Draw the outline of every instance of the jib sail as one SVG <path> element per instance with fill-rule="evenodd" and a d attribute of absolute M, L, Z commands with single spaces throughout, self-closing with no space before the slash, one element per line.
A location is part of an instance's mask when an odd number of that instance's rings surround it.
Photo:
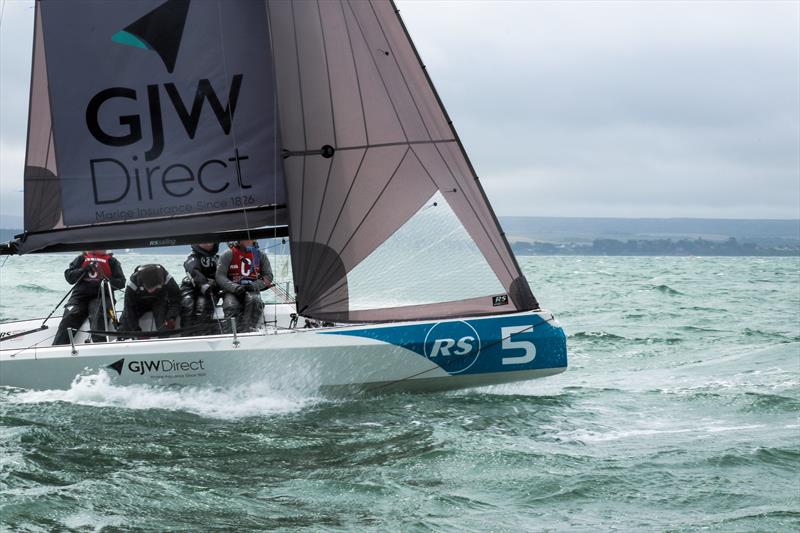
<path fill-rule="evenodd" d="M 387 1 L 295 2 L 288 0 L 268 0 L 290 221 L 289 230 L 299 314 L 337 321 L 381 321 L 496 313 L 537 308 L 536 300 L 519 268 L 484 193 L 393 4 Z M 436 246 L 428 246 L 433 238 L 444 247 L 458 236 L 466 238 L 465 255 L 486 278 L 462 294 L 451 293 L 448 301 L 424 293 L 413 299 L 403 297 L 403 289 L 437 274 Z M 395 306 L 370 305 L 370 298 L 361 296 L 354 302 L 354 290 L 367 284 L 354 279 L 366 262 L 385 269 L 373 255 L 383 252 L 400 254 L 392 263 L 414 256 L 404 271 L 393 276 L 386 289 L 398 293 Z M 407 239 L 413 231 L 418 236 L 410 251 L 401 252 L 389 242 Z M 436 236 L 438 223 L 448 227 L 446 238 Z M 438 265 L 438 273 L 460 263 L 456 260 Z M 414 254 L 416 248 L 431 248 L 430 253 Z M 386 284 L 387 271 L 375 276 Z M 454 217 L 431 215 L 443 210 Z M 429 268 L 417 268 L 427 260 Z"/>

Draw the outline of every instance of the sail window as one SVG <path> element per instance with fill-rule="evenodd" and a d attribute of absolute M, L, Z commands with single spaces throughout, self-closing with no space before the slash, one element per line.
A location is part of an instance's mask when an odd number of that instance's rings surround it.
<path fill-rule="evenodd" d="M 505 293 L 501 283 L 460 222 L 442 193 L 438 190 L 421 209 L 348 274 L 349 302 L 351 311 L 417 305 L 460 300 Z"/>

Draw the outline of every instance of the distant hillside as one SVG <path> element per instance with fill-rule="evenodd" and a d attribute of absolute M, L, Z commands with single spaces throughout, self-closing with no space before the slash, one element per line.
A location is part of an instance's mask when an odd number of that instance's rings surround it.
<path fill-rule="evenodd" d="M 693 219 L 683 218 L 663 219 L 591 218 L 520 217 L 500 217 L 500 221 L 510 241 L 562 243 L 589 243 L 597 239 L 613 239 L 626 241 L 630 239 L 646 240 L 667 239 L 700 239 L 723 241 L 732 237 L 741 242 L 770 245 L 800 244 L 800 220 Z"/>

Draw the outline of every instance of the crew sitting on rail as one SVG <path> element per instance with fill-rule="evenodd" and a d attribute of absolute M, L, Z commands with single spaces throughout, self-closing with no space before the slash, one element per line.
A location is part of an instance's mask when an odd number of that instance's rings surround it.
<path fill-rule="evenodd" d="M 220 257 L 215 277 L 218 285 L 223 291 L 223 310 L 225 319 L 236 318 L 237 331 L 242 332 L 254 331 L 262 320 L 264 305 L 259 292 L 272 286 L 274 278 L 270 263 L 266 254 L 258 248 L 257 242 L 252 240 L 241 240 L 231 244 L 229 250 L 225 251 Z"/>
<path fill-rule="evenodd" d="M 156 264 L 139 265 L 130 277 L 126 287 L 125 294 L 124 310 L 120 327 L 121 331 L 141 331 L 139 324 L 140 317 L 147 311 L 152 311 L 154 330 L 163 331 L 175 329 L 180 307 L 181 292 L 176 282 L 163 266 Z"/>
<path fill-rule="evenodd" d="M 181 295 L 181 328 L 185 330 L 187 335 L 212 333 L 211 327 L 205 328 L 201 324 L 212 324 L 216 302 L 220 299 L 221 292 L 215 278 L 218 259 L 217 253 L 219 248 L 217 243 L 192 244 L 191 252 L 184 263 L 184 268 L 187 274 L 180 285 Z"/>
<path fill-rule="evenodd" d="M 53 345 L 70 344 L 68 328 L 78 330 L 88 315 L 90 318 L 91 329 L 98 331 L 105 329 L 104 313 L 113 312 L 113 290 L 118 290 L 123 288 L 125 284 L 125 276 L 118 260 L 105 250 L 85 251 L 71 262 L 64 273 L 67 282 L 75 286 L 70 297 L 65 306 L 65 310 L 54 339 Z M 103 296 L 100 292 L 101 288 L 101 282 L 107 279 L 111 288 L 105 296 L 107 308 L 103 308 Z M 101 342 L 106 340 L 104 336 L 95 334 L 91 336 L 93 342 Z"/>

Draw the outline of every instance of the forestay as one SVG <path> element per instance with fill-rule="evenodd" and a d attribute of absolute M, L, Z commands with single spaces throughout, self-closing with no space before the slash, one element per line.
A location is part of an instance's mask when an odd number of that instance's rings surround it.
<path fill-rule="evenodd" d="M 268 0 L 289 212 L 292 259 L 299 313 L 333 321 L 380 321 L 477 315 L 533 309 L 539 306 L 517 264 L 484 193 L 393 4 L 386 1 L 312 1 Z M 368 309 L 352 304 L 348 278 L 359 265 L 412 218 L 433 202 L 434 195 L 441 195 L 500 284 L 501 293 L 491 292 L 495 284 L 487 284 L 485 291 L 454 300 Z M 401 287 L 407 281 L 401 278 L 394 281 Z"/>
<path fill-rule="evenodd" d="M 219 2 L 190 2 L 186 0 L 146 0 L 135 2 L 98 2 L 94 0 L 36 2 L 28 141 L 25 171 L 25 233 L 16 247 L 19 253 L 104 247 L 163 245 L 211 239 L 217 233 L 286 224 L 284 185 L 278 160 L 273 74 L 265 4 L 243 0 Z"/>

